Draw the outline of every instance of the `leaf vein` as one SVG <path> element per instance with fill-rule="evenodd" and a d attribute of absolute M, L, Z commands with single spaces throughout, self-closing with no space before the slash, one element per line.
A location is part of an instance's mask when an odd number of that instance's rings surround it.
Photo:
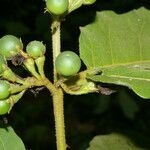
<path fill-rule="evenodd" d="M 112 64 L 114 64 L 114 61 L 112 48 L 111 38 L 110 31 L 110 26 L 108 24 L 108 38 L 110 50 L 112 60 Z"/>
<path fill-rule="evenodd" d="M 0 141 L 2 144 L 4 150 L 5 150 L 5 147 L 2 141 L 2 138 L 0 136 Z"/>
<path fill-rule="evenodd" d="M 126 76 L 116 75 L 110 75 L 110 77 L 121 78 L 132 80 L 137 80 L 146 81 L 150 82 L 150 79 L 141 78 L 133 77 Z"/>

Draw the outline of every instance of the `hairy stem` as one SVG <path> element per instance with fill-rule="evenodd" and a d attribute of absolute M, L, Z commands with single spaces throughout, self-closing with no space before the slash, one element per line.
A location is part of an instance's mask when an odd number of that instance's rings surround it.
<path fill-rule="evenodd" d="M 64 115 L 64 105 L 63 98 L 64 98 L 62 89 L 60 88 L 53 87 L 55 86 L 50 82 L 49 81 L 48 79 L 47 82 L 46 87 L 48 88 L 52 95 L 53 99 L 53 106 L 54 112 L 55 124 L 56 136 L 57 150 L 66 150 L 66 145 L 65 132 Z"/>
<path fill-rule="evenodd" d="M 62 89 L 59 88 L 58 90 L 57 88 L 53 94 L 53 106 L 54 112 L 55 124 L 56 136 L 57 150 L 66 150 L 66 146 L 65 131 L 64 116 L 64 107 L 63 100 L 64 96 L 63 98 L 63 93 Z M 49 86 L 46 87 L 49 89 Z"/>
<path fill-rule="evenodd" d="M 52 34 L 52 42 L 53 56 L 53 61 L 54 73 L 53 71 L 54 75 L 54 84 L 57 80 L 57 76 L 55 66 L 55 62 L 56 58 L 59 54 L 61 50 L 61 46 L 60 35 L 60 28 L 61 24 L 60 21 L 56 20 L 54 20 L 51 26 Z"/>
<path fill-rule="evenodd" d="M 64 110 L 63 97 L 63 93 L 61 89 L 58 89 L 56 93 L 53 96 L 53 105 L 54 109 L 55 123 L 56 134 L 57 140 L 57 150 L 66 150 L 66 146 L 65 133 L 64 116 Z"/>
<path fill-rule="evenodd" d="M 57 150 L 66 150 L 66 145 L 65 132 L 64 117 L 64 113 L 63 96 L 63 92 L 61 88 L 56 88 L 56 86 L 54 91 L 52 91 L 53 101 L 54 115 L 55 121 L 56 139 L 57 146 Z M 61 46 L 60 33 L 60 29 L 61 23 L 58 19 L 54 20 L 51 26 L 52 34 L 52 39 L 53 57 L 53 63 L 54 71 L 53 69 L 54 81 L 54 85 L 57 81 L 57 73 L 55 67 L 55 62 L 56 58 L 59 54 L 61 51 Z M 50 87 L 48 86 L 47 86 L 48 88 Z"/>

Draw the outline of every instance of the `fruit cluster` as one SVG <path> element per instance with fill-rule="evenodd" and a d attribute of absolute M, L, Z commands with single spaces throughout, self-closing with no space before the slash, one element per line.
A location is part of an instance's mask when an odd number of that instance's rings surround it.
<path fill-rule="evenodd" d="M 27 88 L 29 88 L 33 86 L 30 82 L 29 77 L 25 79 L 20 77 L 13 72 L 10 68 L 7 63 L 7 61 L 12 61 L 12 64 L 17 65 L 24 65 L 29 72 L 30 72 L 32 76 L 30 79 L 36 79 L 36 81 L 42 81 L 42 79 L 45 79 L 44 67 L 45 57 L 44 55 L 46 51 L 46 47 L 45 46 L 42 42 L 38 41 L 31 41 L 26 47 L 26 52 L 23 51 L 23 44 L 21 40 L 16 37 L 12 35 L 5 35 L 7 36 L 3 36 L 0 40 L 0 78 L 1 76 L 0 85 L 0 115 L 8 113 L 11 109 L 14 104 L 21 98 Z M 58 74 L 66 77 L 74 75 L 80 70 L 81 65 L 81 61 L 78 55 L 71 51 L 65 51 L 61 53 L 60 53 L 56 59 L 55 64 L 56 70 Z M 42 85 L 37 85 L 40 86 Z"/>
<path fill-rule="evenodd" d="M 7 63 L 7 61 L 11 61 L 15 65 L 19 65 L 21 64 L 25 66 L 32 75 L 34 77 L 38 79 L 44 77 L 44 73 L 43 69 L 45 58 L 44 56 L 46 49 L 45 45 L 42 42 L 38 41 L 33 41 L 28 44 L 26 48 L 26 52 L 23 51 L 23 44 L 21 40 L 16 37 L 12 35 L 5 35 L 7 36 L 3 36 L 0 40 L 0 78 L 1 76 L 0 85 L 0 115 L 2 115 L 8 113 L 11 109 L 14 104 L 15 103 L 21 98 L 27 86 L 25 80 L 15 74 L 9 67 Z M 38 74 L 35 68 L 35 64 L 36 64 L 38 69 Z"/>

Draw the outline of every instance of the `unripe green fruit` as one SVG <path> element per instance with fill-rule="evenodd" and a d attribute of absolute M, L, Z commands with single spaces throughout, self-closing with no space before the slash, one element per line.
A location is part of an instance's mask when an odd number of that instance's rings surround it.
<path fill-rule="evenodd" d="M 60 53 L 56 59 L 55 63 L 56 71 L 60 74 L 64 76 L 70 76 L 76 74 L 80 69 L 81 65 L 81 61 L 78 55 L 75 53 L 71 51 L 65 51 L 61 53 Z"/>
<path fill-rule="evenodd" d="M 84 0 L 84 5 L 90 5 L 96 2 L 96 0 Z"/>
<path fill-rule="evenodd" d="M 69 0 L 47 0 L 46 3 L 47 9 L 48 9 L 50 13 L 57 15 L 61 15 L 67 11 L 68 9 L 69 4 Z"/>
<path fill-rule="evenodd" d="M 10 95 L 10 85 L 6 82 L 4 81 L 0 81 L 0 101 L 5 99 L 9 97 L 8 96 Z"/>
<path fill-rule="evenodd" d="M 4 101 L 0 101 L 0 115 L 4 115 L 4 114 L 8 113 L 8 112 L 10 109 L 10 105 L 6 100 Z"/>
<path fill-rule="evenodd" d="M 6 61 L 3 56 L 0 55 L 0 74 L 5 70 L 4 65 L 8 64 L 6 62 Z"/>
<path fill-rule="evenodd" d="M 5 35 L 7 36 L 3 36 L 0 40 L 0 54 L 6 58 L 8 60 L 10 59 L 19 53 L 19 50 L 23 48 L 23 44 L 22 44 L 21 40 L 16 37 L 12 35 Z"/>
<path fill-rule="evenodd" d="M 36 58 L 43 56 L 45 54 L 46 48 L 44 44 L 42 42 L 38 41 L 32 41 L 27 45 L 26 50 L 27 52 L 31 57 Z"/>

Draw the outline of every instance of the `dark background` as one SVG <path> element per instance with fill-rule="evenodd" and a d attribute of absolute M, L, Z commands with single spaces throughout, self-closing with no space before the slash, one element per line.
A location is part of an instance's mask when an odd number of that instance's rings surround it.
<path fill-rule="evenodd" d="M 85 150 L 88 146 L 88 144 L 93 137 L 97 135 L 108 134 L 114 132 L 121 133 L 129 137 L 138 145 L 148 150 L 150 150 L 150 104 L 149 100 L 145 100 L 138 97 L 130 90 L 121 86 L 118 91 L 110 96 L 104 96 L 100 94 L 90 94 L 83 96 L 73 96 L 65 95 L 65 110 L 66 128 L 67 142 L 72 150 Z M 46 89 L 42 91 L 35 97 L 31 91 L 28 91 L 19 102 L 14 107 L 10 114 L 6 116 L 2 116 L 1 119 L 7 118 L 10 125 L 12 125 L 17 134 L 21 137 L 27 149 L 38 150 L 49 150 L 47 149 L 55 150 L 54 118 L 53 115 L 52 100 L 50 95 Z M 41 0 L 0 0 L 0 37 L 1 37 L 7 34 L 12 34 L 21 38 L 25 47 L 28 42 L 34 40 L 39 40 L 44 42 L 47 46 L 46 58 L 47 57 L 45 68 L 46 74 L 51 80 L 52 76 L 51 42 L 50 27 L 51 19 L 48 13 L 44 14 L 45 3 Z M 79 26 L 85 26 L 94 20 L 96 11 L 107 10 L 113 10 L 117 13 L 124 13 L 143 6 L 149 8 L 150 4 L 148 0 L 98 0 L 93 6 L 84 6 L 70 14 L 62 25 L 62 50 L 71 50 L 78 53 L 78 40 L 80 32 L 79 30 Z M 13 70 L 22 75 L 26 74 L 26 71 L 18 67 L 13 67 Z"/>

